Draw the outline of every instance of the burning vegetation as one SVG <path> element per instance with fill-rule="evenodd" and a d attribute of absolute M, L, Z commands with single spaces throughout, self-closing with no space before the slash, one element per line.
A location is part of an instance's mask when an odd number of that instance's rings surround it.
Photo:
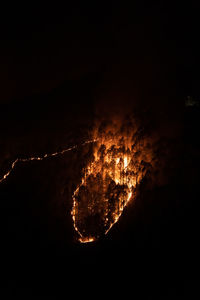
<path fill-rule="evenodd" d="M 134 119 L 128 118 L 122 122 L 117 121 L 108 123 L 100 123 L 93 132 L 93 137 L 96 141 L 92 147 L 92 154 L 83 170 L 83 174 L 80 185 L 75 190 L 73 196 L 72 216 L 75 229 L 79 237 L 79 241 L 83 243 L 92 242 L 96 240 L 100 237 L 108 233 L 111 228 L 119 219 L 124 209 L 130 201 L 134 200 L 136 189 L 139 184 L 151 167 L 151 147 L 148 139 L 144 137 L 144 129 L 135 125 Z M 120 122 L 123 126 L 118 126 Z"/>

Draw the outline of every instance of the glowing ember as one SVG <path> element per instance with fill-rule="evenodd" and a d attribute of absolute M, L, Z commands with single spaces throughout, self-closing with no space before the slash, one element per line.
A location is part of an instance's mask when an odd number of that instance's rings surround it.
<path fill-rule="evenodd" d="M 133 198 L 136 185 L 140 182 L 144 175 L 144 168 L 141 170 L 141 157 L 138 150 L 138 144 L 132 142 L 132 138 L 125 138 L 116 134 L 114 138 L 113 136 L 100 137 L 93 148 L 93 156 L 84 170 L 82 179 L 80 184 L 75 191 L 73 195 L 73 201 L 72 216 L 75 230 L 78 233 L 80 242 L 91 242 L 97 239 L 101 236 L 107 234 L 112 227 L 119 219 L 124 209 L 128 203 Z"/>

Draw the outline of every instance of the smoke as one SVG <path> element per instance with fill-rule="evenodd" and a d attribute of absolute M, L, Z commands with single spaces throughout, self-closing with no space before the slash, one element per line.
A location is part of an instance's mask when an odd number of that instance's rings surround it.
<path fill-rule="evenodd" d="M 176 106 L 173 107 L 169 101 L 167 89 L 165 96 L 157 94 L 155 98 L 151 93 L 144 98 L 145 93 L 141 95 L 130 80 L 117 80 L 114 78 L 115 85 L 111 83 L 109 87 L 106 81 L 101 86 L 95 104 L 95 112 L 94 125 L 90 132 L 93 139 L 99 140 L 93 147 L 85 162 L 85 167 L 82 173 L 82 182 L 75 192 L 73 214 L 75 227 L 83 240 L 92 241 L 97 237 L 103 233 L 107 233 L 110 229 L 119 219 L 124 208 L 128 203 L 130 199 L 134 201 L 136 196 L 140 193 L 173 183 L 177 180 L 178 171 L 181 161 L 180 148 L 181 150 L 181 109 Z M 130 186 L 115 178 L 114 173 L 119 162 L 124 167 L 126 163 L 128 167 L 124 173 L 127 182 L 132 182 Z M 114 204 L 122 202 L 120 208 Z M 169 99 L 174 99 L 174 94 Z M 124 154 L 127 161 L 123 160 Z M 124 194 L 126 199 L 124 206 Z"/>
<path fill-rule="evenodd" d="M 141 148 L 141 161 L 148 162 L 151 166 L 151 177 L 149 171 L 148 176 L 149 186 L 165 185 L 175 178 L 175 170 L 179 168 L 180 158 L 182 129 L 182 116 L 183 104 L 176 93 L 172 81 L 166 81 L 165 69 L 161 71 L 155 61 L 154 65 L 149 62 L 145 61 L 139 65 L 130 60 L 128 65 L 124 60 L 123 63 L 119 63 L 106 73 L 103 81 L 96 92 L 95 103 L 95 116 L 93 136 L 106 136 L 111 139 L 118 134 L 122 137 L 128 136 L 134 142 L 140 142 Z"/>

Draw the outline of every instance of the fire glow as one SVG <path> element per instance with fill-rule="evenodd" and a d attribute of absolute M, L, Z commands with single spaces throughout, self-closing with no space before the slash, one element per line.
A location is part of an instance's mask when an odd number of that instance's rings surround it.
<path fill-rule="evenodd" d="M 114 136 L 105 136 L 98 138 L 93 146 L 93 155 L 83 171 L 83 175 L 80 184 L 74 192 L 73 199 L 72 216 L 75 230 L 78 234 L 80 243 L 84 243 L 93 242 L 97 240 L 102 236 L 107 234 L 113 226 L 119 219 L 128 203 L 133 200 L 136 188 L 139 183 L 144 176 L 145 170 L 142 166 L 141 159 L 141 155 L 138 156 L 139 150 L 139 144 L 132 141 L 132 137 L 117 134 Z"/>

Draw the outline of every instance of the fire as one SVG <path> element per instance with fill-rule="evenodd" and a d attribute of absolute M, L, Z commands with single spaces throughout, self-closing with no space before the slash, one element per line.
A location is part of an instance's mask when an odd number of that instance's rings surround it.
<path fill-rule="evenodd" d="M 96 241 L 95 240 L 95 238 L 90 237 L 86 238 L 88 237 L 84 238 L 80 238 L 79 241 L 82 243 L 88 243 Z"/>
<path fill-rule="evenodd" d="M 68 147 L 60 151 L 52 153 L 47 154 L 47 153 L 40 156 L 36 156 L 24 158 L 18 158 L 13 161 L 9 170 L 1 177 L 0 178 L 0 183 L 6 180 L 9 176 L 14 168 L 16 167 L 17 163 L 24 162 L 22 163 L 33 161 L 41 161 L 45 159 L 50 158 L 61 155 L 65 154 L 65 153 L 73 150 L 79 147 L 77 146 L 79 145 L 75 145 L 73 146 L 68 148 Z M 92 143 L 93 143 L 97 140 L 88 140 L 86 141 L 79 146 L 81 146 Z"/>
<path fill-rule="evenodd" d="M 83 175 L 80 184 L 74 192 L 73 199 L 72 216 L 75 230 L 78 234 L 80 243 L 93 242 L 103 235 L 107 234 L 112 227 L 119 219 L 128 203 L 134 198 L 134 192 L 138 183 L 139 183 L 144 175 L 144 173 L 141 167 L 141 156 L 138 160 L 138 144 L 134 143 L 130 137 L 117 134 L 110 136 L 104 136 L 97 139 L 95 145 L 93 145 L 93 155 L 83 171 Z"/>

